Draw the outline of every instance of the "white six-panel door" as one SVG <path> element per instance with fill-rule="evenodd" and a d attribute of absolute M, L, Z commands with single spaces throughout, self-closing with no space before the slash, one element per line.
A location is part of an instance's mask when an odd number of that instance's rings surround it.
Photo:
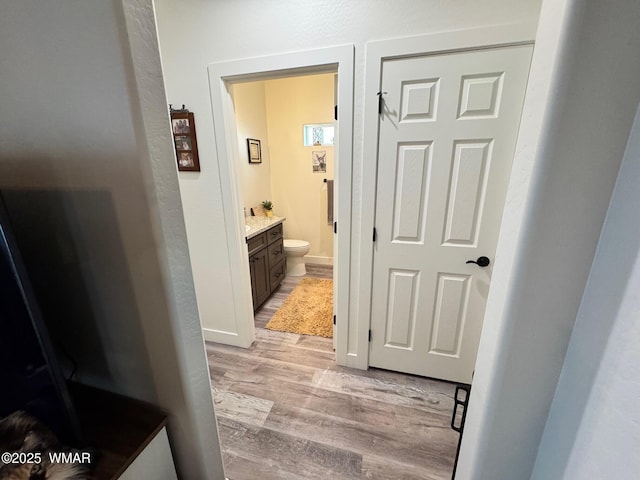
<path fill-rule="evenodd" d="M 492 268 L 465 262 L 485 255 L 493 262 L 533 47 L 525 45 L 383 61 L 381 88 L 384 100 L 379 124 L 378 175 L 375 223 L 377 235 L 374 253 L 370 365 L 393 370 L 460 382 L 470 383 L 475 362 Z"/>

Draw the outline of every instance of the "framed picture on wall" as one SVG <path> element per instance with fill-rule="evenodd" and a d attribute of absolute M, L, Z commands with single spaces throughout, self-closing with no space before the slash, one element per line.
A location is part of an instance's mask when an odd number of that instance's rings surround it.
<path fill-rule="evenodd" d="M 197 146 L 194 117 L 193 113 L 183 107 L 183 109 L 177 110 L 170 108 L 171 116 L 171 123 L 178 168 L 179 171 L 189 171 L 200 172 L 200 167 Z"/>
<path fill-rule="evenodd" d="M 257 164 L 262 163 L 261 152 L 261 144 L 260 140 L 247 138 L 247 142 L 248 154 L 249 163 L 253 164 Z"/>
<path fill-rule="evenodd" d="M 326 158 L 327 154 L 326 150 L 324 151 L 312 151 L 312 169 L 314 173 L 326 173 Z"/>

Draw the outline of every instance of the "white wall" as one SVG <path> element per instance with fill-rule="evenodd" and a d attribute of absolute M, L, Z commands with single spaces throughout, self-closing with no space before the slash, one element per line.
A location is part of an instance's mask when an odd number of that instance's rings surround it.
<path fill-rule="evenodd" d="M 266 82 L 266 98 L 270 148 L 272 156 L 271 184 L 273 196 L 275 214 L 287 217 L 284 227 L 285 238 L 301 239 L 310 242 L 311 246 L 308 256 L 317 257 L 308 261 L 331 262 L 333 257 L 333 225 L 327 224 L 327 185 L 322 179 L 334 179 L 334 147 L 305 147 L 303 143 L 303 125 L 315 123 L 333 123 L 334 107 L 334 73 L 272 80 Z M 326 173 L 316 173 L 312 171 L 312 151 L 326 151 Z"/>
<path fill-rule="evenodd" d="M 635 0 L 611 3 L 550 0 L 543 2 L 527 95 L 498 248 L 501 256 L 496 259 L 461 453 L 458 479 L 512 480 L 530 478 L 536 455 L 562 366 L 610 198 L 640 95 L 640 65 L 636 57 L 640 48 L 639 9 Z M 525 216 L 520 228 L 520 216 Z"/>
<path fill-rule="evenodd" d="M 171 0 L 156 0 L 159 34 L 169 102 L 177 104 L 185 103 L 196 115 L 202 172 L 198 174 L 180 173 L 180 183 L 199 307 L 204 327 L 209 325 L 221 330 L 234 329 L 234 308 L 228 280 L 229 268 L 223 215 L 218 206 L 222 203 L 215 145 L 213 139 L 213 123 L 206 65 L 214 62 L 348 44 L 355 44 L 354 150 L 353 167 L 353 188 L 352 256 L 351 271 L 358 272 L 360 238 L 369 238 L 369 231 L 363 236 L 360 231 L 360 217 L 361 201 L 365 45 L 367 41 L 490 25 L 536 20 L 541 0 L 514 2 L 507 0 L 489 0 L 481 3 L 470 0 L 443 3 L 437 0 L 400 0 L 392 2 L 381 0 L 326 0 L 319 2 L 303 2 L 288 0 L 267 3 L 256 0 L 237 2 L 190 0 L 178 2 Z M 355 275 L 349 280 L 352 297 L 357 299 L 359 280 Z M 350 317 L 355 318 L 359 314 L 357 301 L 351 301 Z M 357 357 L 358 351 L 349 353 Z M 184 25 L 189 28 L 175 28 Z"/>
<path fill-rule="evenodd" d="M 597 478 L 636 479 L 640 470 L 640 409 L 637 404 L 640 397 L 640 291 L 640 225 L 638 218 L 640 201 L 640 113 L 639 109 L 609 209 L 588 282 L 568 348 L 567 355 L 539 451 L 532 479 L 539 480 L 553 479 L 586 480 Z"/>
<path fill-rule="evenodd" d="M 69 302 L 65 314 L 56 319 L 59 329 L 72 331 L 67 338 L 78 363 L 80 380 L 159 405 L 169 413 L 169 436 L 182 479 L 223 478 L 206 361 L 196 304 L 179 194 L 151 0 L 102 0 L 42 2 L 37 0 L 3 2 L 0 18 L 0 44 L 12 47 L 0 51 L 0 92 L 4 114 L 0 119 L 0 187 L 14 190 L 12 214 L 24 226 L 47 235 L 36 239 L 43 251 L 60 255 L 42 262 L 41 271 L 55 276 L 48 286 Z M 68 288 L 71 275 L 78 289 Z M 60 267 L 56 272 L 46 268 L 52 264 Z M 42 198 L 56 200 L 48 205 Z"/>
<path fill-rule="evenodd" d="M 267 118 L 265 94 L 265 82 L 259 81 L 257 82 L 237 83 L 232 86 L 232 92 L 236 117 L 236 125 L 238 136 L 238 151 L 240 155 L 240 159 L 236 166 L 243 198 L 243 204 L 249 216 L 251 207 L 258 205 L 263 201 L 272 198 L 270 176 L 271 178 L 270 146 L 268 137 Z M 247 138 L 257 139 L 261 141 L 261 148 L 262 164 L 250 164 L 248 160 L 247 145 Z"/>

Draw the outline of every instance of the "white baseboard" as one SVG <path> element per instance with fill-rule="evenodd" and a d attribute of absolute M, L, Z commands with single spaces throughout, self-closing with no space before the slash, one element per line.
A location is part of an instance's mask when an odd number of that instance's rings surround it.
<path fill-rule="evenodd" d="M 244 344 L 237 333 L 227 332 L 206 328 L 202 328 L 203 336 L 206 341 L 241 347 L 244 348 L 248 348 L 251 344 Z"/>
<path fill-rule="evenodd" d="M 306 255 L 304 258 L 306 264 L 307 263 L 315 264 L 328 265 L 333 265 L 333 257 L 317 256 Z"/>

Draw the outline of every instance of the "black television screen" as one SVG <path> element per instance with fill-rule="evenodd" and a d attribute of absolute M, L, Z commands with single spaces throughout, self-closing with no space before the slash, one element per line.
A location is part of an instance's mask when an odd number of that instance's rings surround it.
<path fill-rule="evenodd" d="M 63 442 L 78 444 L 80 437 L 78 424 L 64 378 L 57 362 L 54 351 L 13 235 L 4 202 L 0 197 L 0 418 L 19 410 L 25 411 L 49 427 Z"/>

